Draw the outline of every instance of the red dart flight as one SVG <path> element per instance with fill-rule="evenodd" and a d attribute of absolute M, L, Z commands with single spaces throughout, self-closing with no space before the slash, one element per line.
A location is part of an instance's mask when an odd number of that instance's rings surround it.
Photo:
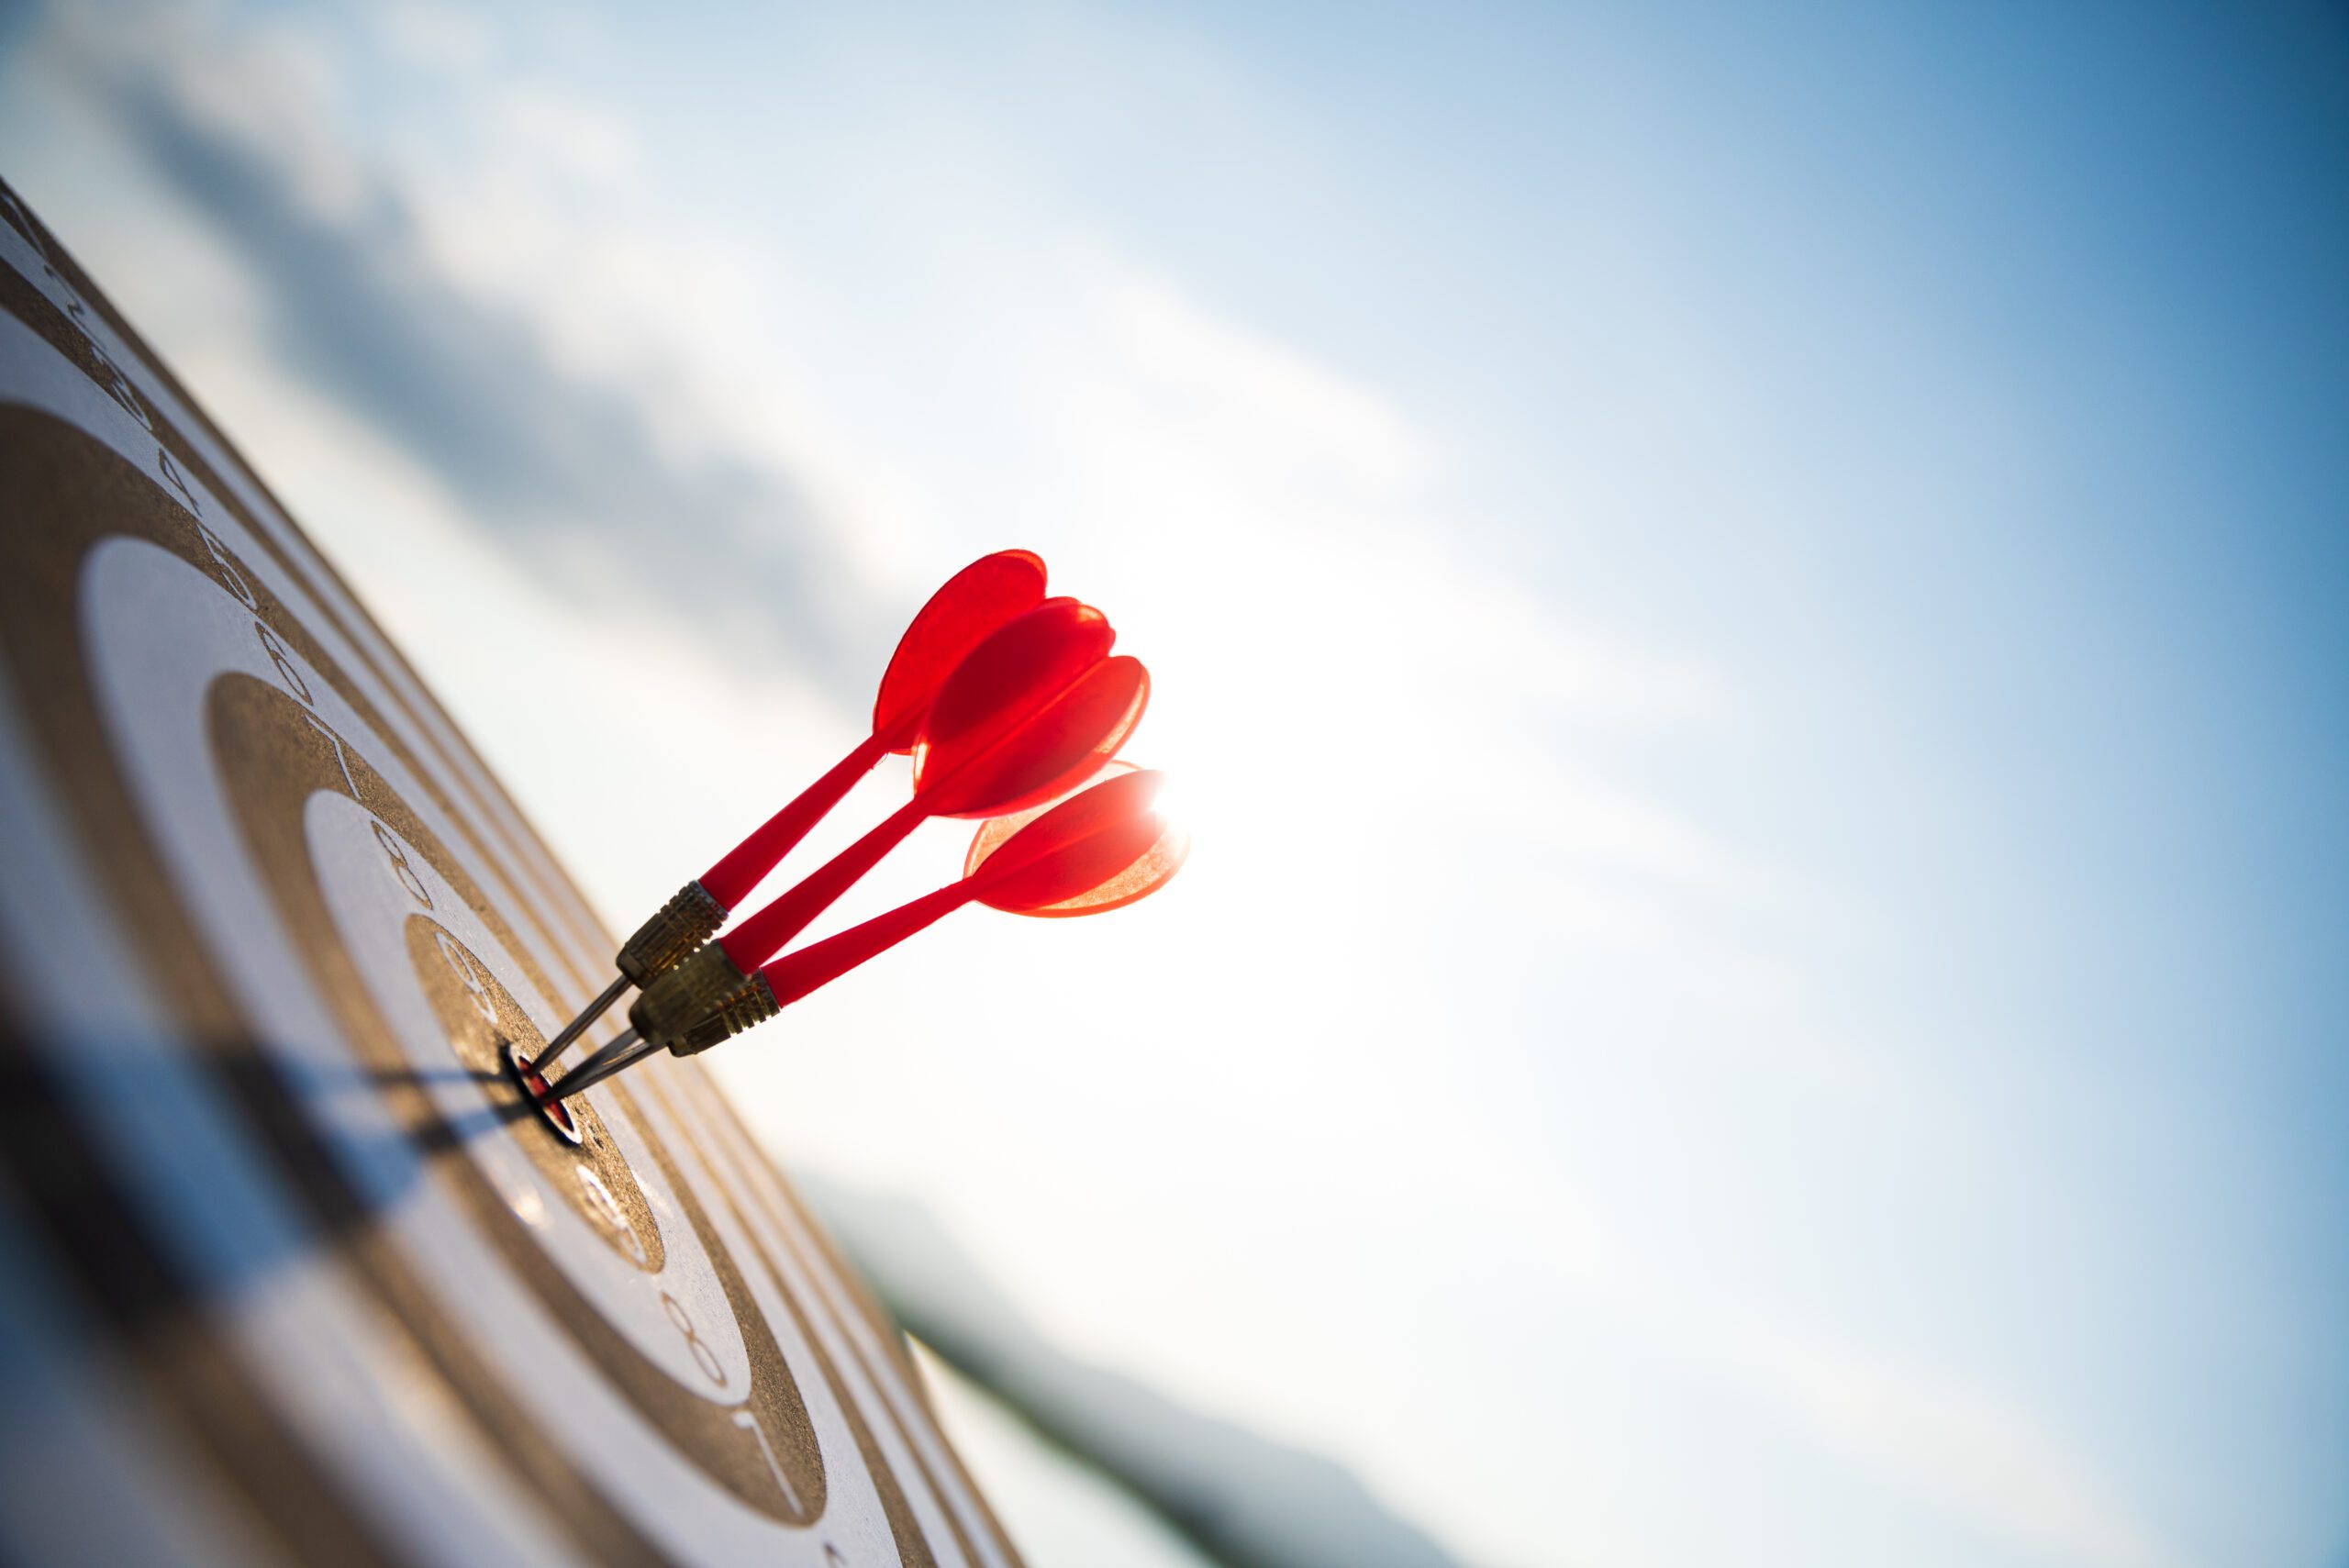
<path fill-rule="evenodd" d="M 1071 917 L 1103 913 L 1136 902 L 1171 881 L 1188 855 L 1188 835 L 1154 809 L 1165 775 L 1154 771 L 1132 771 L 1093 784 L 1004 837 L 981 829 L 961 881 L 764 966 L 760 973 L 778 1006 L 786 1006 L 972 901 L 1024 916 Z"/>

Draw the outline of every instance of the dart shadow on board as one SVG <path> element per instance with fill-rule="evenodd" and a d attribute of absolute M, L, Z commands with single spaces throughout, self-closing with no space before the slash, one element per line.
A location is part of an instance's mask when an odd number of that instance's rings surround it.
<path fill-rule="evenodd" d="M 169 1331 L 177 1321 L 281 1271 L 332 1254 L 362 1254 L 380 1234 L 382 1218 L 442 1169 L 462 1169 L 470 1145 L 509 1131 L 561 1158 L 571 1154 L 508 1075 L 457 1062 L 444 1068 L 360 1067 L 307 1075 L 296 1085 L 282 1063 L 250 1040 L 214 1038 L 167 1065 L 163 1051 L 153 1052 L 155 1071 L 120 1074 L 106 1092 L 109 1103 L 165 1138 L 184 1126 L 189 1074 L 273 1157 L 305 1201 L 284 1228 L 250 1227 L 224 1254 L 235 1262 L 195 1274 L 173 1262 L 183 1251 L 150 1227 L 95 1151 L 72 1108 L 85 1090 L 63 1084 L 9 1029 L 0 1036 L 0 1175 L 19 1195 L 49 1243 L 105 1288 L 97 1296 L 106 1329 L 134 1343 Z M 318 1130 L 320 1108 L 343 1092 L 387 1100 L 396 1120 L 385 1133 L 327 1143 Z M 438 1113 L 429 1095 L 431 1087 L 478 1084 L 480 1106 L 451 1116 Z M 137 1060 L 136 1053 L 107 1053 L 109 1060 Z"/>

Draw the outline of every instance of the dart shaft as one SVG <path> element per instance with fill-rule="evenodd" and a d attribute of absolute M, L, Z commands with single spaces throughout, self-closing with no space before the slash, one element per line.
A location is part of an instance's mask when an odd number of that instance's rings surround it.
<path fill-rule="evenodd" d="M 917 797 L 794 887 L 741 922 L 713 945 L 722 947 L 748 981 L 748 972 L 771 957 L 821 914 L 930 813 L 921 795 Z"/>
<path fill-rule="evenodd" d="M 964 879 L 776 960 L 761 969 L 759 977 L 779 1009 L 900 942 L 976 896 L 978 889 L 972 879 Z"/>
<path fill-rule="evenodd" d="M 868 738 L 704 873 L 698 884 L 728 908 L 739 904 L 887 752 L 894 738 L 874 734 Z"/>

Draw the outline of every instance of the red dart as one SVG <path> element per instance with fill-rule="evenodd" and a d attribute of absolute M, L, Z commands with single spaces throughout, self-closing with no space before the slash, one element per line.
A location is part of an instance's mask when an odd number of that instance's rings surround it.
<path fill-rule="evenodd" d="M 1080 792 L 1073 791 L 1068 795 L 1024 810 L 985 819 L 980 826 L 966 854 L 963 871 L 965 877 L 973 873 L 999 848 L 1025 827 Z M 1112 778 L 1139 772 L 1137 765 L 1121 758 L 1109 761 L 1080 788 L 1087 793 Z M 1047 909 L 1022 910 L 1017 912 L 1041 916 L 1059 912 L 1057 906 Z M 1078 909 L 1071 913 L 1085 913 L 1090 909 Z"/>
<path fill-rule="evenodd" d="M 1116 634 L 1100 612 L 1069 598 L 1049 600 L 998 628 L 967 656 L 937 692 L 915 749 L 914 797 L 904 806 L 808 877 L 646 988 L 630 1012 L 631 1023 L 645 1036 L 664 1040 L 748 985 L 753 970 L 801 931 L 895 845 L 929 817 L 990 817 L 1051 801 L 1110 759 L 1141 717 L 1148 697 L 1148 673 L 1138 659 L 1109 654 Z"/>
<path fill-rule="evenodd" d="M 1014 549 L 985 556 L 956 573 L 918 612 L 897 646 L 879 685 L 870 734 L 833 767 L 674 896 L 625 943 L 615 961 L 620 975 L 551 1041 L 534 1064 L 546 1068 L 631 985 L 642 985 L 676 964 L 722 925 L 728 915 L 885 754 L 912 751 L 933 698 L 952 671 L 989 635 L 1044 600 L 1045 562 L 1032 552 Z"/>
<path fill-rule="evenodd" d="M 1010 913 L 1062 917 L 1102 913 L 1139 900 L 1169 882 L 1187 857 L 1188 835 L 1154 808 L 1165 775 L 1153 771 L 1130 771 L 1104 780 L 1038 813 L 1007 834 L 996 821 L 985 824 L 974 843 L 964 875 L 950 885 L 763 966 L 748 989 L 666 1043 L 675 1055 L 696 1054 L 745 1029 L 974 900 Z M 577 1093 L 655 1052 L 664 1042 L 631 1031 L 600 1051 L 540 1097 L 548 1105 Z"/>
<path fill-rule="evenodd" d="M 1169 882 L 1188 855 L 1188 835 L 1152 808 L 1165 778 L 1157 771 L 1134 771 L 1096 784 L 989 844 L 988 823 L 974 844 L 969 866 L 961 881 L 764 966 L 760 973 L 779 1007 L 803 996 L 971 901 L 1025 916 L 1069 917 L 1102 913 L 1138 901 Z"/>
<path fill-rule="evenodd" d="M 881 681 L 869 737 L 801 795 L 722 858 L 698 879 L 715 900 L 729 908 L 748 894 L 883 755 L 912 751 L 932 701 L 954 669 L 990 634 L 1043 601 L 1047 571 L 1041 558 L 1026 550 L 1007 550 L 982 558 L 951 578 L 919 611 L 897 647 Z"/>

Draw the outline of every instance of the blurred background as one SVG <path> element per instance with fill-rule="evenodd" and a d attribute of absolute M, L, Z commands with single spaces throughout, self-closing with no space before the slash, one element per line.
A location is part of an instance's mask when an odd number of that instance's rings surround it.
<path fill-rule="evenodd" d="M 709 1061 L 928 1347 L 952 1429 L 1035 1564 L 2307 1567 L 2349 1563 L 2349 19 L 2338 6 L 941 6 L 13 4 L 0 12 L 0 165 L 341 566 L 621 931 L 856 739 L 896 635 L 935 584 L 985 550 L 1031 547 L 1153 667 L 1157 699 L 1129 755 L 1176 773 L 1197 848 L 1167 894 L 1095 922 L 962 914 Z M 837 928 L 954 873 L 968 829 L 935 823 L 835 914 Z M 846 840 L 904 786 L 892 762 L 804 855 Z"/>

